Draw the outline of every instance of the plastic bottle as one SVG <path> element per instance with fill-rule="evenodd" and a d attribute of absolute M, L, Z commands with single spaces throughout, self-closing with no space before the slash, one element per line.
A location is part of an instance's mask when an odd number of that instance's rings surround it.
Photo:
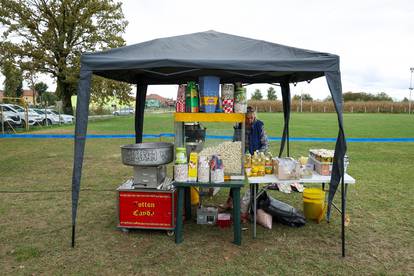
<path fill-rule="evenodd" d="M 259 166 L 258 159 L 259 159 L 257 151 L 253 154 L 252 161 L 251 172 L 251 176 L 258 176 Z"/>
<path fill-rule="evenodd" d="M 273 169 L 272 156 L 270 152 L 266 154 L 265 165 L 265 173 L 267 174 L 271 174 L 273 173 Z"/>
<path fill-rule="evenodd" d="M 252 158 L 250 154 L 251 153 L 246 153 L 244 159 L 244 165 L 246 176 L 249 177 L 251 176 L 252 168 Z"/>
<path fill-rule="evenodd" d="M 259 167 L 258 176 L 264 176 L 265 174 L 265 170 L 266 158 L 263 152 L 262 151 L 259 155 Z"/>

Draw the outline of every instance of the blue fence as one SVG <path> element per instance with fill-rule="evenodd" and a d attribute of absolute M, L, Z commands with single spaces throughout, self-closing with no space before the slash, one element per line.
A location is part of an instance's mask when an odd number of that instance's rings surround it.
<path fill-rule="evenodd" d="M 74 134 L 0 134 L 0 138 L 39 139 L 74 139 Z M 347 138 L 347 142 L 375 143 L 394 142 L 414 142 L 414 138 Z M 135 134 L 88 134 L 86 139 L 121 139 L 126 138 L 131 139 L 135 138 Z M 309 142 L 335 142 L 337 138 L 324 138 L 302 137 L 290 137 L 290 141 Z M 161 133 L 159 134 L 144 134 L 143 137 L 148 138 L 174 137 L 175 135 L 171 133 Z M 216 135 L 207 135 L 207 139 L 218 139 L 231 140 L 234 136 Z M 282 139 L 279 137 L 269 137 L 269 141 L 279 141 Z"/>

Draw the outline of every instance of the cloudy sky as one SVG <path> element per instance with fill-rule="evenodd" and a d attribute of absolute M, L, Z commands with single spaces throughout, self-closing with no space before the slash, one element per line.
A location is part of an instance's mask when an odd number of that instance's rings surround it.
<path fill-rule="evenodd" d="M 176 1 L 160 0 L 123 0 L 125 17 L 129 22 L 125 36 L 128 45 L 156 38 L 212 30 L 263 40 L 296 47 L 338 54 L 341 60 L 343 91 L 364 91 L 374 93 L 385 92 L 395 99 L 402 99 L 408 96 L 410 77 L 410 67 L 414 67 L 414 0 L 373 1 L 369 0 L 323 1 L 293 0 L 289 1 L 272 0 L 220 0 L 199 1 L 181 0 Z M 293 93 L 310 93 L 315 98 L 324 99 L 329 93 L 325 79 L 321 78 L 306 84 L 299 84 L 293 88 Z M 155 86 L 150 88 L 148 92 L 158 92 L 165 96 L 175 96 L 175 88 Z M 264 94 L 269 85 L 247 87 L 249 92 L 259 87 Z"/>
<path fill-rule="evenodd" d="M 210 30 L 254 38 L 291 46 L 336 54 L 341 57 L 341 64 L 343 91 L 363 91 L 372 93 L 385 92 L 395 99 L 400 100 L 409 95 L 410 67 L 414 67 L 414 0 L 340 0 L 321 1 L 295 0 L 286 1 L 276 0 L 211 0 L 207 1 L 187 0 L 123 0 L 124 17 L 129 21 L 124 37 L 129 45 L 157 38 Z M 315 98 L 322 99 L 329 95 L 325 79 L 320 77 L 309 84 L 299 84 L 292 88 L 293 94 L 309 93 Z M 176 88 L 169 86 L 151 86 L 148 92 L 175 98 Z M 253 85 L 248 87 L 249 94 L 258 87 L 264 93 L 270 85 Z M 50 86 L 54 86 L 49 79 Z"/>

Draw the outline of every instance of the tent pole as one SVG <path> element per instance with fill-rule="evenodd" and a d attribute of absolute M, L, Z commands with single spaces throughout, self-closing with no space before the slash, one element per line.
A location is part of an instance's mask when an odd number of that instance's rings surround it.
<path fill-rule="evenodd" d="M 284 120 L 284 129 L 283 131 L 282 138 L 280 146 L 279 157 L 281 157 L 283 153 L 286 142 L 287 148 L 287 156 L 290 156 L 289 141 L 289 132 L 290 110 L 290 91 L 289 82 L 290 81 L 286 80 L 282 82 L 281 81 L 282 99 L 283 106 Z"/>
<path fill-rule="evenodd" d="M 145 102 L 147 90 L 147 85 L 137 84 L 136 100 L 135 105 L 135 142 L 138 143 L 142 143 L 144 115 L 145 106 Z"/>
<path fill-rule="evenodd" d="M 345 224 L 346 212 L 346 188 L 344 182 L 344 165 L 342 162 L 342 172 L 341 191 L 341 212 L 342 218 L 341 216 L 342 223 L 341 230 L 342 248 L 342 257 L 345 257 Z"/>
<path fill-rule="evenodd" d="M 75 231 L 77 211 L 79 196 L 83 161 L 87 130 L 90 95 L 90 89 L 92 72 L 84 70 L 81 66 L 80 76 L 77 99 L 76 112 L 75 138 L 74 145 L 74 158 L 72 180 L 72 247 L 75 247 Z"/>

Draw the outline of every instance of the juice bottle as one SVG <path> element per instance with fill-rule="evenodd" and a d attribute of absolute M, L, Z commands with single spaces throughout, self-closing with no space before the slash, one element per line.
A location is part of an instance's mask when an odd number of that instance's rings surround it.
<path fill-rule="evenodd" d="M 272 174 L 273 172 L 273 168 L 272 157 L 271 153 L 269 153 L 266 155 L 265 164 L 265 173 L 268 174 Z"/>
<path fill-rule="evenodd" d="M 258 160 L 259 158 L 257 151 L 253 154 L 252 161 L 251 172 L 251 176 L 258 176 L 259 166 Z"/>
<path fill-rule="evenodd" d="M 263 152 L 261 152 L 259 156 L 259 167 L 258 176 L 264 176 L 265 174 L 265 164 L 266 160 L 265 156 Z"/>
<path fill-rule="evenodd" d="M 249 177 L 251 176 L 252 164 L 252 158 L 250 154 L 251 153 L 246 153 L 244 159 L 244 165 L 246 176 Z"/>

